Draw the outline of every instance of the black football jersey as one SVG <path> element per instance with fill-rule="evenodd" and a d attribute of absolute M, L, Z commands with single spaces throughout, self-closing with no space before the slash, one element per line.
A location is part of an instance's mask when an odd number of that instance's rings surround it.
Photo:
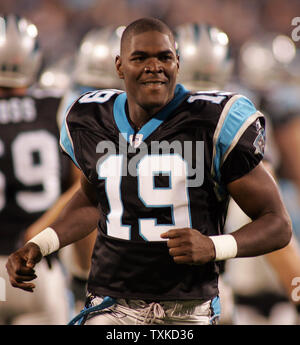
<path fill-rule="evenodd" d="M 16 250 L 22 232 L 42 215 L 57 199 L 60 195 L 69 185 L 69 172 L 70 166 L 69 162 L 61 152 L 59 144 L 59 130 L 57 125 L 56 116 L 61 97 L 42 90 L 35 90 L 21 97 L 0 98 L 0 255 L 7 255 Z"/>
<path fill-rule="evenodd" d="M 162 232 L 177 228 L 195 228 L 205 235 L 222 235 L 228 201 L 227 184 L 246 174 L 257 165 L 263 156 L 264 144 L 264 117 L 246 97 L 229 93 L 200 92 L 191 93 L 178 83 L 173 100 L 136 132 L 127 115 L 127 93 L 116 90 L 100 90 L 83 94 L 70 108 L 61 130 L 61 147 L 80 169 L 95 188 L 98 198 L 100 211 L 103 215 L 99 221 L 97 238 L 93 254 L 88 286 L 89 291 L 97 295 L 155 300 L 188 299 L 210 299 L 218 294 L 217 281 L 219 268 L 217 262 L 210 262 L 204 265 L 177 265 L 169 254 L 166 242 L 159 237 Z"/>

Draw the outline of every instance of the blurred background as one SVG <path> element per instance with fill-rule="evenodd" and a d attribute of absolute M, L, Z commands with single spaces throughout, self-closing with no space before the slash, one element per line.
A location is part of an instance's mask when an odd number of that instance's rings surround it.
<path fill-rule="evenodd" d="M 94 0 L 1 0 L 0 7 L 0 13 L 4 14 L 11 13 L 16 13 L 29 19 L 38 27 L 41 45 L 44 52 L 44 63 L 49 64 L 73 53 L 77 48 L 79 43 L 86 33 L 93 28 L 100 28 L 109 25 L 125 25 L 142 16 L 154 16 L 163 20 L 172 27 L 189 22 L 205 22 L 220 28 L 227 33 L 231 41 L 233 52 L 237 53 L 243 42 L 253 37 L 258 37 L 268 31 L 280 32 L 290 36 L 293 28 L 291 22 L 294 17 L 300 16 L 300 1 L 294 0 L 204 0 Z"/>

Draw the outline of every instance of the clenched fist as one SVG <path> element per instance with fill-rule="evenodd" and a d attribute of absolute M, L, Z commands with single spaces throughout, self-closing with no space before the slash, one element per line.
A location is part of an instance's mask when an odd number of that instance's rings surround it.
<path fill-rule="evenodd" d="M 212 241 L 209 237 L 202 234 L 197 230 L 189 228 L 181 228 L 179 229 L 173 229 L 161 234 L 161 238 L 168 239 L 167 244 L 169 248 L 169 252 L 177 264 L 204 264 L 215 259 L 215 252 L 214 245 Z"/>
<path fill-rule="evenodd" d="M 34 266 L 42 259 L 42 255 L 39 246 L 32 242 L 26 244 L 26 245 L 10 255 L 7 262 L 6 267 L 10 280 L 11 285 L 18 288 L 22 289 L 26 291 L 33 292 L 36 284 L 30 283 L 25 283 L 38 277 L 35 274 Z"/>

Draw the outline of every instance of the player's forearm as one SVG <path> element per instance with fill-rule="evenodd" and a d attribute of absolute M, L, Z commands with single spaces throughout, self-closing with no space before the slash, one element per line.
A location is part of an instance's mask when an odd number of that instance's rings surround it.
<path fill-rule="evenodd" d="M 236 231 L 231 233 L 237 241 L 237 257 L 248 257 L 261 255 L 283 248 L 288 244 L 291 238 L 291 223 L 289 218 L 287 215 L 281 214 L 268 213 L 245 225 Z"/>
<path fill-rule="evenodd" d="M 230 194 L 240 208 L 252 221 L 231 234 L 235 237 L 237 244 L 237 256 L 242 257 L 255 256 L 265 254 L 278 249 L 285 247 L 289 242 L 292 235 L 290 218 L 282 201 L 278 187 L 272 175 L 265 169 L 264 165 L 260 163 L 258 166 L 242 177 L 230 183 L 227 187 Z"/>
<path fill-rule="evenodd" d="M 286 292 L 288 297 L 292 299 L 293 295 L 293 291 L 295 287 L 293 283 L 294 278 L 300 277 L 300 268 L 299 264 L 300 260 L 300 254 L 299 243 L 294 235 L 288 246 L 282 249 L 272 253 L 267 254 L 265 257 L 267 261 L 271 266 L 276 273 Z"/>
<path fill-rule="evenodd" d="M 83 238 L 93 231 L 97 227 L 97 223 L 99 218 L 99 212 L 95 206 L 91 203 L 83 191 L 80 188 L 74 195 L 64 208 L 58 218 L 49 226 L 54 229 L 57 234 L 59 239 L 60 247 L 61 248 L 78 240 Z"/>

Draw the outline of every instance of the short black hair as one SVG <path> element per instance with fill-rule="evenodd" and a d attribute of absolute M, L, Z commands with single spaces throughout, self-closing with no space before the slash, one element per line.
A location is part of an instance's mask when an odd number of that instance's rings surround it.
<path fill-rule="evenodd" d="M 174 45 L 175 48 L 175 41 L 174 36 L 172 31 L 167 24 L 160 20 L 156 18 L 150 17 L 145 17 L 134 21 L 127 26 L 123 32 L 121 39 L 121 51 L 131 35 L 134 35 L 142 33 L 149 31 L 157 31 L 164 34 L 167 34 Z"/>

